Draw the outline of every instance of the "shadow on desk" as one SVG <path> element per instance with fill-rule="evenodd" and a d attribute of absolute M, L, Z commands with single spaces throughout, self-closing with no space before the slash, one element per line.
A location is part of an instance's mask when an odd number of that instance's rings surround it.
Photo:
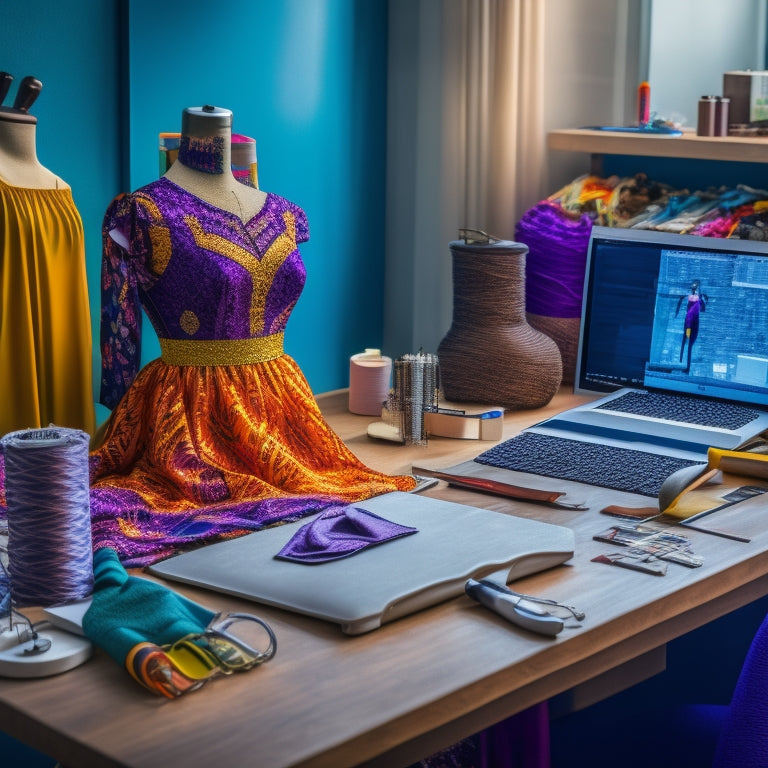
<path fill-rule="evenodd" d="M 622 692 L 580 711 L 556 718 L 550 723 L 551 745 L 551 768 L 577 768 L 616 764 L 629 768 L 696 768 L 712 764 L 722 723 L 711 705 L 729 705 L 739 674 L 754 637 L 768 613 L 768 597 L 764 597 L 669 643 L 667 649 L 667 668 L 659 674 Z M 695 707 L 695 718 L 686 713 L 685 709 Z"/>
<path fill-rule="evenodd" d="M 32 749 L 4 733 L 0 733 L 0 755 L 2 755 L 0 762 L 5 768 L 54 768 L 56 761 L 39 752 Z"/>

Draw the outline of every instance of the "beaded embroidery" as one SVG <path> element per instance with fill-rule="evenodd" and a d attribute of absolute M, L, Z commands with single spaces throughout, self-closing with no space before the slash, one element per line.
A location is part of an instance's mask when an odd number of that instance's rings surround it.
<path fill-rule="evenodd" d="M 180 317 L 179 324 L 183 331 L 192 336 L 199 330 L 200 324 L 199 318 L 197 316 L 193 311 L 185 310 Z"/>
<path fill-rule="evenodd" d="M 140 370 L 142 302 L 159 337 L 192 340 L 235 339 L 275 334 L 283 330 L 304 284 L 305 270 L 296 245 L 309 237 L 306 218 L 302 210 L 277 195 L 269 194 L 261 211 L 247 224 L 211 205 L 203 202 L 164 177 L 133 194 L 118 196 L 106 214 L 103 240 L 105 248 L 102 277 L 102 403 L 113 409 Z M 215 365 L 209 355 L 195 350 L 193 365 Z M 224 354 L 225 365 L 242 359 L 240 350 L 233 356 Z M 282 348 L 268 353 L 268 358 L 281 354 Z M 165 233 L 170 233 L 170 259 Z M 220 361 L 220 349 L 212 357 Z M 252 349 L 244 358 L 251 359 Z M 119 233 L 117 240 L 109 233 Z"/>
<path fill-rule="evenodd" d="M 264 320 L 265 304 L 276 274 L 286 258 L 295 248 L 295 221 L 292 213 L 286 211 L 281 214 L 285 225 L 285 232 L 276 235 L 260 258 L 246 248 L 216 233 L 206 232 L 198 219 L 192 215 L 184 215 L 184 220 L 193 236 L 196 245 L 230 259 L 247 270 L 253 278 L 253 289 L 251 293 L 250 326 L 250 334 L 255 335 L 264 333 Z"/>

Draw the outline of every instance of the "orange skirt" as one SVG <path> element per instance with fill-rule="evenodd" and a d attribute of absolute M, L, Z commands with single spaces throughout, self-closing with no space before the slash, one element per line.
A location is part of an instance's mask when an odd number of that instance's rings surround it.
<path fill-rule="evenodd" d="M 325 421 L 301 370 L 291 357 L 284 354 L 276 359 L 248 365 L 195 366 L 169 365 L 158 359 L 145 366 L 114 410 L 106 426 L 102 443 L 91 452 L 91 509 L 95 547 L 110 546 L 118 550 L 124 565 L 145 565 L 195 543 L 239 535 L 277 522 L 296 519 L 336 503 L 354 503 L 389 491 L 413 489 L 416 480 L 410 476 L 388 476 L 370 469 L 357 459 Z"/>

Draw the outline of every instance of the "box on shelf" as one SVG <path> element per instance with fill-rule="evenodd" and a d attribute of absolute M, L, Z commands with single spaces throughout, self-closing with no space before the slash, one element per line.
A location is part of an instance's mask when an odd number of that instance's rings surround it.
<path fill-rule="evenodd" d="M 726 71 L 723 76 L 723 95 L 730 99 L 729 124 L 734 125 L 743 125 L 768 121 L 768 71 L 762 70 Z"/>

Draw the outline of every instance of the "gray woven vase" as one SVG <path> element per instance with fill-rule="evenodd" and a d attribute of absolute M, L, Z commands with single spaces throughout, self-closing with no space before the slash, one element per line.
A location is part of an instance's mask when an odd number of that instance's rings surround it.
<path fill-rule="evenodd" d="M 559 349 L 554 341 L 527 324 L 525 310 L 525 262 L 529 247 L 520 243 L 485 237 L 475 240 L 466 239 L 451 242 L 453 278 L 453 312 L 451 328 L 438 347 L 441 389 L 447 401 L 498 405 L 513 409 L 535 408 L 547 404 L 558 390 L 562 379 L 562 363 Z"/>

